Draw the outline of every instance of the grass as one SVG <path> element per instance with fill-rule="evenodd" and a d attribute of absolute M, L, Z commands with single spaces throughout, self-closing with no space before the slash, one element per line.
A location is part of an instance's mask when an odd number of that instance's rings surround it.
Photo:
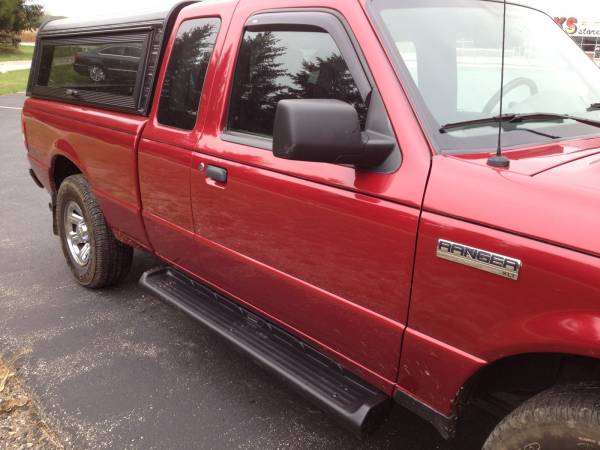
<path fill-rule="evenodd" d="M 25 91 L 28 79 L 29 73 L 29 69 L 21 70 L 4 73 L 0 73 L 0 95 L 3 95 L 17 92 L 21 92 Z"/>
<path fill-rule="evenodd" d="M 25 46 L 21 45 L 18 49 L 11 46 L 4 45 L 0 45 L 0 62 L 11 61 L 31 60 L 33 54 L 34 46 Z"/>

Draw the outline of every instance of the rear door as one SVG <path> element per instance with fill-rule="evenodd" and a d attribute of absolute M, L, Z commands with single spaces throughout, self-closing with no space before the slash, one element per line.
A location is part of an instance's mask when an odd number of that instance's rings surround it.
<path fill-rule="evenodd" d="M 138 148 L 139 177 L 143 218 L 149 240 L 158 255 L 185 269 L 189 269 L 193 263 L 193 254 L 191 242 L 193 237 L 193 223 L 190 205 L 190 167 L 193 149 L 201 134 L 202 122 L 200 111 L 206 102 L 205 84 L 208 67 L 223 19 L 208 9 L 204 17 L 187 17 L 183 15 L 178 19 L 168 46 L 170 50 L 165 54 L 166 67 L 160 77 L 152 111 Z"/>
<path fill-rule="evenodd" d="M 397 177 L 404 172 L 406 183 L 412 180 L 401 168 L 399 147 L 384 167 L 374 171 L 359 171 L 349 166 L 279 160 L 271 152 L 273 121 L 277 101 L 283 98 L 336 98 L 355 105 L 364 124 L 370 120 L 393 134 L 379 91 L 340 14 L 319 9 L 259 13 L 260 2 L 241 2 L 232 23 L 224 52 L 228 57 L 220 60 L 209 115 L 197 150 L 192 153 L 191 192 L 197 247 L 195 258 L 201 278 L 323 348 L 381 388 L 389 388 L 396 375 L 402 335 L 406 319 L 419 208 L 386 200 L 384 195 L 394 193 Z M 421 196 L 427 173 L 424 166 L 414 170 L 413 161 L 408 161 L 419 181 L 415 185 Z M 357 3 L 350 2 L 340 9 L 358 7 Z"/>

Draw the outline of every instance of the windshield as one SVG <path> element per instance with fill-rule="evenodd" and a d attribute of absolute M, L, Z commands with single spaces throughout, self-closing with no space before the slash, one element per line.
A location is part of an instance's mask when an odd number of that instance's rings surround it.
<path fill-rule="evenodd" d="M 421 118 L 438 150 L 445 153 L 463 153 L 496 149 L 498 123 L 488 122 L 475 127 L 457 128 L 440 131 L 443 125 L 498 116 L 499 112 L 501 69 L 503 3 L 478 0 L 458 0 L 451 3 L 443 0 L 373 0 L 370 7 L 374 19 L 401 75 Z M 547 113 L 562 114 L 600 121 L 600 70 L 580 48 L 545 14 L 530 8 L 508 4 L 507 9 L 504 93 L 503 114 Z M 600 135 L 600 128 L 573 120 L 555 121 L 540 120 L 523 122 L 503 129 L 503 148 L 539 144 L 553 140 Z"/>

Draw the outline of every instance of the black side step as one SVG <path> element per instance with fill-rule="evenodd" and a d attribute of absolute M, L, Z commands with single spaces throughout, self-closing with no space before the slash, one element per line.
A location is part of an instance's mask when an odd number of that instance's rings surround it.
<path fill-rule="evenodd" d="M 251 356 L 262 365 L 272 370 L 318 406 L 330 413 L 358 437 L 375 429 L 386 415 L 391 404 L 389 396 L 358 378 L 325 355 L 282 329 L 172 268 L 158 268 L 144 272 L 139 284 L 164 301 L 180 309 L 223 337 L 236 347 Z"/>

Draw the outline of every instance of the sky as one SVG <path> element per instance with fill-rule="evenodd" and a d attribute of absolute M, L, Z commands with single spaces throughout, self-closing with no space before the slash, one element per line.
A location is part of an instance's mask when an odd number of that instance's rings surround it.
<path fill-rule="evenodd" d="M 60 15 L 72 17 L 86 17 L 140 14 L 147 12 L 167 10 L 178 1 L 174 0 L 32 0 L 33 3 L 42 4 L 48 13 L 55 15 Z M 544 11 L 553 16 L 569 17 L 574 16 L 584 20 L 600 20 L 600 9 L 598 5 L 598 0 L 516 0 L 515 3 L 528 4 Z"/>

